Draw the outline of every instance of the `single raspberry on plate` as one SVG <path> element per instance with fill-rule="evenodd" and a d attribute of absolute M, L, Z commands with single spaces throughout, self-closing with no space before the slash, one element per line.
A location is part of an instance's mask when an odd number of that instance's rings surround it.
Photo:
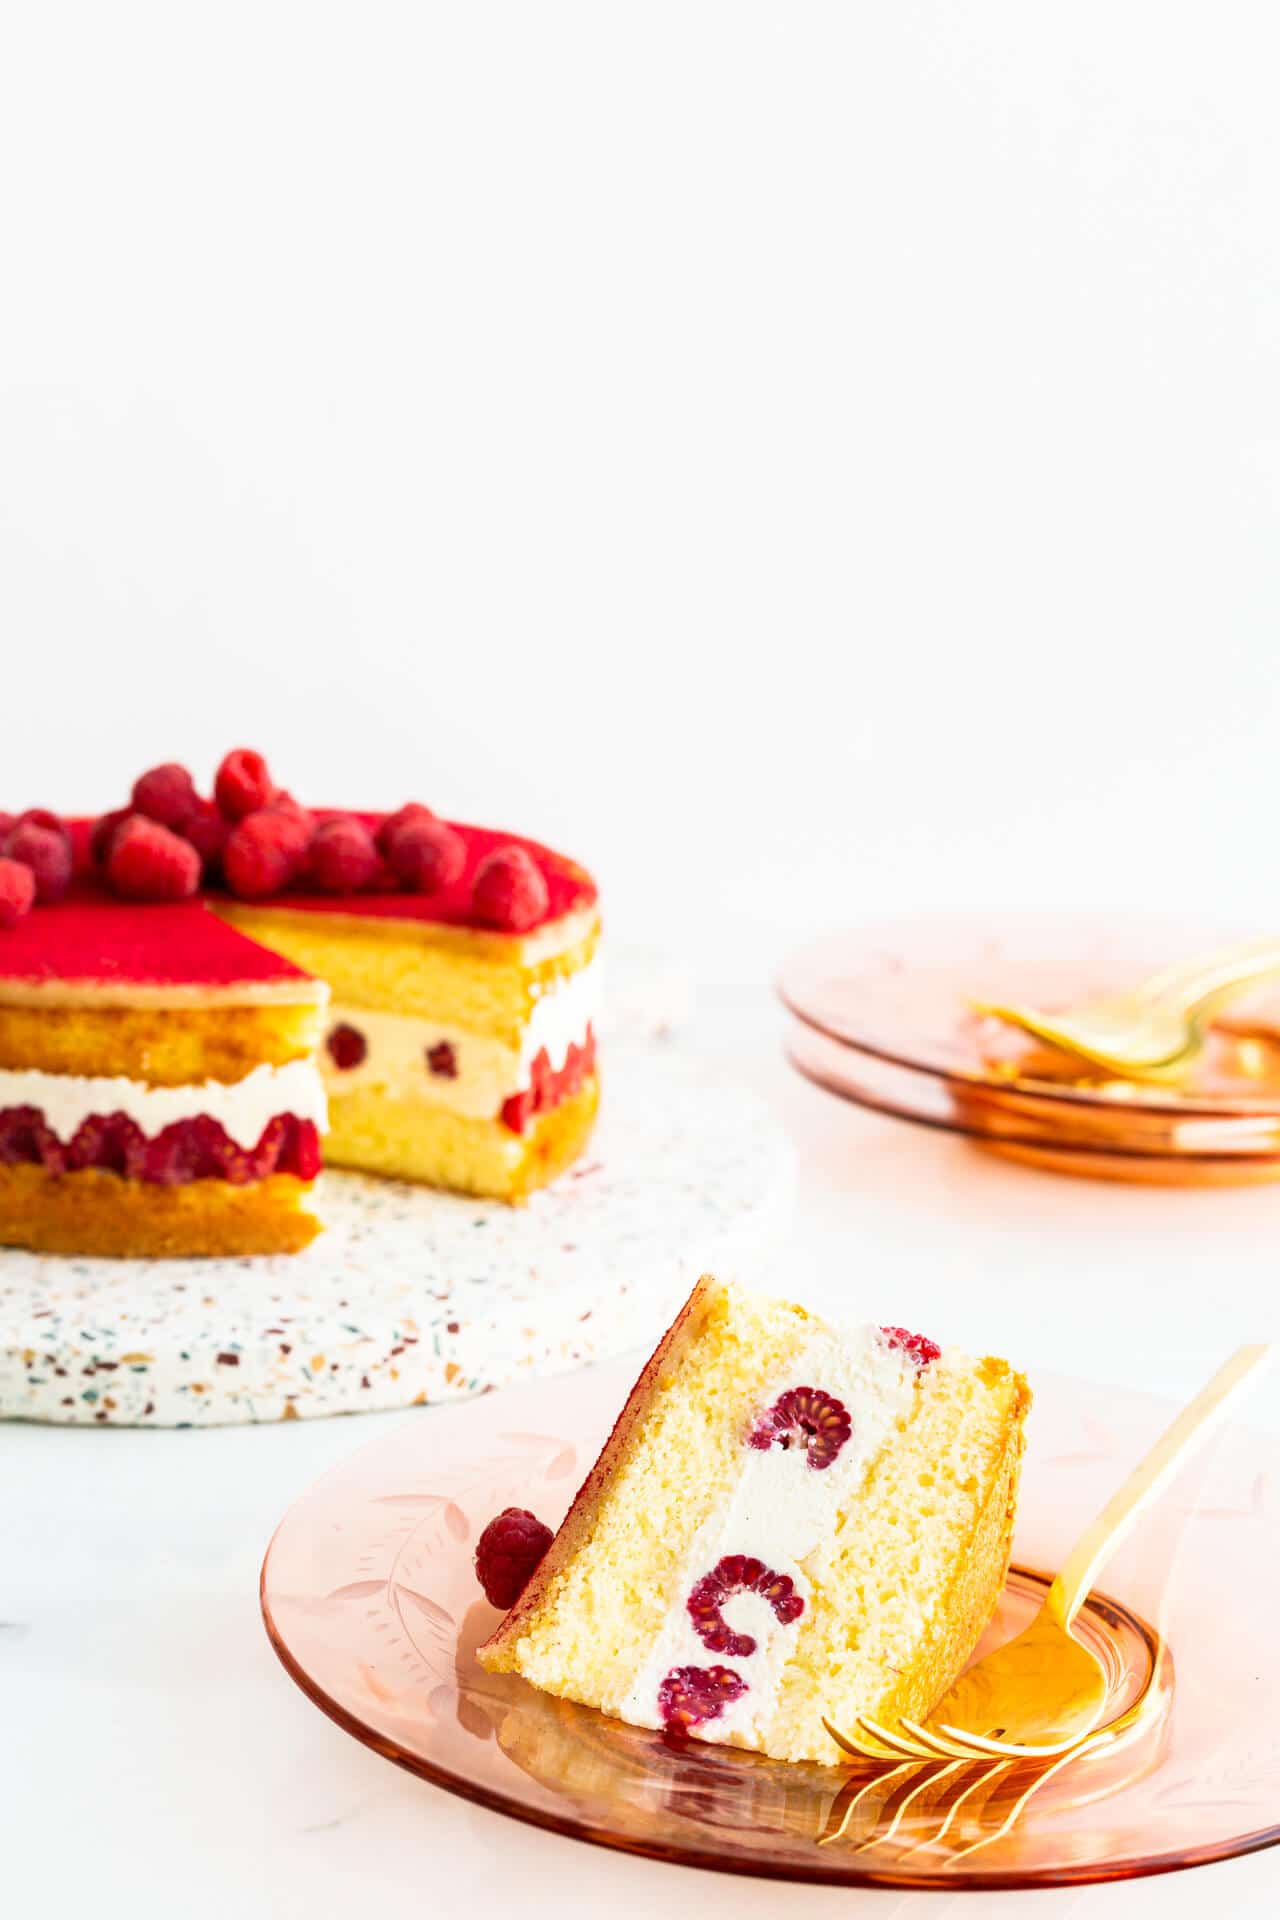
<path fill-rule="evenodd" d="M 212 868 L 220 858 L 232 828 L 214 801 L 197 798 L 194 808 L 182 826 L 181 833 L 196 850 L 206 870 Z"/>
<path fill-rule="evenodd" d="M 12 928 L 31 911 L 36 896 L 36 883 L 31 869 L 18 861 L 0 855 L 0 929 Z"/>
<path fill-rule="evenodd" d="M 104 813 L 95 821 L 90 838 L 90 852 L 93 862 L 102 867 L 106 866 L 115 834 L 124 821 L 132 817 L 132 808 L 119 808 Z"/>
<path fill-rule="evenodd" d="M 720 1664 L 707 1668 L 688 1666 L 672 1669 L 659 1684 L 658 1705 L 665 1726 L 673 1733 L 681 1733 L 720 1717 L 726 1705 L 738 1699 L 747 1690 L 747 1684 L 737 1672 Z"/>
<path fill-rule="evenodd" d="M 460 880 L 466 863 L 466 847 L 461 835 L 442 821 L 428 818 L 409 821 L 385 842 L 384 852 L 387 861 L 403 885 L 411 891 L 429 895 L 443 890 Z"/>
<path fill-rule="evenodd" d="M 387 856 L 390 842 L 403 827 L 417 821 L 430 821 L 436 818 L 432 810 L 420 803 L 409 802 L 393 813 L 386 816 L 379 826 L 375 837 L 378 850 Z"/>
<path fill-rule="evenodd" d="M 940 1357 L 941 1347 L 927 1336 L 912 1333 L 905 1328 L 894 1326 L 882 1326 L 880 1331 L 889 1349 L 903 1352 L 917 1368 L 923 1368 Z"/>
<path fill-rule="evenodd" d="M 239 897 L 248 899 L 259 898 L 282 891 L 299 872 L 306 858 L 307 836 L 305 828 L 289 813 L 275 812 L 263 808 L 242 818 L 229 837 L 222 854 L 223 872 L 230 890 Z"/>
<path fill-rule="evenodd" d="M 371 883 L 378 871 L 379 858 L 371 833 L 360 821 L 349 815 L 325 819 L 315 830 L 309 846 L 308 859 L 308 877 L 322 892 L 344 894 L 359 892 Z"/>
<path fill-rule="evenodd" d="M 134 813 L 118 827 L 111 841 L 107 864 L 107 878 L 114 891 L 122 897 L 139 901 L 172 902 L 193 896 L 200 881 L 200 859 L 194 848 L 185 840 L 153 820 Z"/>
<path fill-rule="evenodd" d="M 264 757 L 250 749 L 236 749 L 226 755 L 218 768 L 215 778 L 215 797 L 218 807 L 229 820 L 238 821 L 267 805 L 276 791 Z"/>
<path fill-rule="evenodd" d="M 326 1037 L 326 1048 L 335 1066 L 341 1070 L 349 1070 L 361 1064 L 367 1055 L 368 1049 L 365 1037 L 355 1026 L 345 1023 L 339 1023 L 332 1028 Z"/>
<path fill-rule="evenodd" d="M 528 1510 L 508 1508 L 486 1526 L 479 1539 L 475 1555 L 475 1569 L 486 1598 L 496 1607 L 506 1610 L 515 1604 L 552 1542 L 553 1532 Z"/>
<path fill-rule="evenodd" d="M 485 924 L 512 931 L 523 931 L 537 923 L 546 914 L 549 899 L 546 879 L 528 852 L 522 847 L 511 845 L 494 850 L 482 861 L 476 874 L 473 891 L 473 904 L 476 915 Z"/>
<path fill-rule="evenodd" d="M 164 763 L 147 771 L 135 781 L 131 795 L 132 809 L 180 834 L 199 803 L 191 773 L 179 763 Z"/>
<path fill-rule="evenodd" d="M 9 859 L 18 861 L 30 869 L 34 879 L 37 900 L 45 904 L 56 902 L 66 893 L 72 875 L 72 855 L 70 838 L 60 827 L 52 828 L 38 823 L 34 819 L 23 817 L 13 826 L 3 842 L 3 853 Z"/>
<path fill-rule="evenodd" d="M 779 1446 L 786 1450 L 795 1444 L 806 1452 L 810 1468 L 821 1471 L 832 1465 L 853 1431 L 851 1419 L 844 1403 L 824 1390 L 805 1385 L 783 1392 L 748 1435 L 748 1445 L 757 1450 L 766 1451 Z"/>

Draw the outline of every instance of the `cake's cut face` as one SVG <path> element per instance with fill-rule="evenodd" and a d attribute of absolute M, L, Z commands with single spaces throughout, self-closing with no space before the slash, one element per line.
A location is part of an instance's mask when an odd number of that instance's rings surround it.
<path fill-rule="evenodd" d="M 594 1037 L 599 919 L 594 882 L 576 863 L 523 837 L 443 821 L 412 803 L 394 816 L 303 809 L 275 787 L 260 756 L 237 749 L 219 767 L 213 799 L 201 800 L 182 767 L 157 767 L 134 784 L 132 807 L 90 823 L 35 811 L 0 819 L 0 1240 L 51 1251 L 132 1255 L 295 1251 L 318 1229 L 307 1198 L 320 1166 L 320 1138 L 330 1112 L 329 1162 L 517 1202 L 575 1160 L 590 1135 L 598 1099 Z"/>
<path fill-rule="evenodd" d="M 974 1360 L 893 1328 L 836 1328 L 796 1306 L 703 1281 L 647 1366 L 598 1462 L 524 1595 L 480 1653 L 482 1664 L 631 1722 L 763 1751 L 779 1759 L 837 1764 L 842 1756 L 821 1723 L 849 1724 L 859 1712 L 881 1719 L 926 1715 L 967 1661 L 1002 1591 L 1007 1568 L 1028 1392 L 1003 1360 Z"/>
<path fill-rule="evenodd" d="M 308 1198 L 319 1169 L 326 1101 L 316 1056 L 324 1025 L 325 989 L 300 970 L 197 909 L 128 910 L 113 901 L 59 903 L 0 940 L 0 1241 L 46 1251 L 132 1257 L 297 1251 L 318 1231 Z"/>

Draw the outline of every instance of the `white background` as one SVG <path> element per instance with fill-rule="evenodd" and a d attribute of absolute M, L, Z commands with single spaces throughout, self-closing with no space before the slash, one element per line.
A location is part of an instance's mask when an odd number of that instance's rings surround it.
<path fill-rule="evenodd" d="M 446 813 L 520 827 L 579 853 L 601 873 L 614 932 L 682 951 L 722 1044 L 787 1101 L 762 986 L 783 950 L 810 930 L 907 906 L 1104 902 L 1197 909 L 1275 925 L 1280 564 L 1280 142 L 1273 15 L 1267 6 L 647 4 L 42 4 L 0 12 L 0 804 L 114 805 L 142 765 L 177 755 L 206 779 L 226 746 L 259 744 L 304 799 L 375 804 L 420 797 Z M 507 1847 L 532 1910 L 583 1913 L 681 1898 L 714 1912 L 835 1911 L 835 1898 L 688 1879 L 516 1832 L 395 1778 L 282 1695 L 241 1591 L 274 1511 L 357 1435 L 330 1427 L 305 1440 L 228 1439 L 228 1491 L 212 1589 L 240 1594 L 253 1692 L 185 1793 L 176 1782 L 201 1741 L 172 1685 L 155 1695 L 163 1739 L 130 1692 L 79 1696 L 56 1649 L 33 1635 L 27 1717 L 44 1716 L 38 1847 L 59 1861 L 66 1911 L 291 1913 L 345 1910 L 374 1885 L 421 1905 Z M 1273 1195 L 1115 1195 L 998 1173 L 960 1148 L 842 1116 L 804 1095 L 814 1257 L 848 1242 L 906 1298 L 1038 1362 L 1060 1347 L 1109 1376 L 1189 1388 L 1205 1355 L 1271 1312 Z M 112 1663 L 124 1660 L 142 1513 L 181 1487 L 177 1456 L 132 1452 L 120 1486 Z M 49 1528 L 81 1476 L 66 1436 L 22 1435 L 24 1485 Z M 1158 1885 L 1160 1911 L 1237 1891 L 1234 1910 L 1276 1878 L 1266 1859 Z M 65 1842 L 98 1794 L 101 1876 Z M 1138 1912 L 1156 1885 L 1078 1896 L 1083 1913 Z M 272 1830 L 248 1833 L 244 1781 L 259 1767 Z M 367 1790 L 377 1816 L 314 1841 Z M 286 1725 L 324 1780 L 280 1749 Z M 94 1767 L 62 1771 L 92 1736 Z M 172 1587 L 200 1586 L 198 1551 Z"/>

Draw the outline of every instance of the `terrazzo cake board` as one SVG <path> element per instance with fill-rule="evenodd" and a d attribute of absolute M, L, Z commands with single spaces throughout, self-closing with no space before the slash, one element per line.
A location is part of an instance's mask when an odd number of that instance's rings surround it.
<path fill-rule="evenodd" d="M 69 1424 L 199 1427 L 389 1409 L 466 1397 L 532 1375 L 554 1373 L 651 1343 L 702 1271 L 733 1270 L 766 1246 L 786 1222 L 794 1181 L 793 1149 L 764 1104 L 738 1086 L 710 1082 L 662 1051 L 611 1058 L 597 1134 L 582 1161 L 522 1209 L 355 1174 L 326 1173 L 317 1196 L 327 1229 L 302 1255 L 138 1262 L 58 1257 L 0 1248 L 0 1417 Z"/>

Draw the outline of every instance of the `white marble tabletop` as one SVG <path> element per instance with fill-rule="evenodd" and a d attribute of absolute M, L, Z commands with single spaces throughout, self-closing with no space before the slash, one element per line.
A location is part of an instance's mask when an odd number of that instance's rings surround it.
<path fill-rule="evenodd" d="M 342 1734 L 308 1704 L 279 1668 L 259 1623 L 256 1583 L 263 1548 L 282 1510 L 323 1470 L 396 1420 L 430 1425 L 429 1411 L 207 1432 L 149 1432 L 0 1427 L 0 1834 L 5 1839 L 4 1913 L 60 1920 L 62 1915 L 298 1920 L 356 1909 L 539 1916 L 648 1915 L 666 1901 L 725 1916 L 929 1913 L 949 1896 L 795 1887 L 687 1872 L 578 1845 L 465 1804 L 395 1769 Z M 1234 1341 L 1275 1332 L 1273 1227 L 1280 1197 L 1268 1189 L 1181 1193 L 1070 1182 L 1006 1167 L 951 1139 L 845 1109 L 792 1077 L 780 1059 L 778 1018 L 761 990 L 702 995 L 688 1044 L 728 1073 L 737 1073 L 773 1100 L 801 1148 L 802 1182 L 795 1227 L 778 1266 L 795 1291 L 1008 1353 L 1020 1362 L 1175 1393 L 1190 1391 Z M 1161 1879 L 1080 1890 L 1001 1896 L 1000 1913 L 1104 1919 L 1274 1911 L 1280 1897 L 1280 1851 Z M 1273 1385 L 1250 1407 L 1249 1420 L 1280 1430 L 1280 1399 Z"/>

